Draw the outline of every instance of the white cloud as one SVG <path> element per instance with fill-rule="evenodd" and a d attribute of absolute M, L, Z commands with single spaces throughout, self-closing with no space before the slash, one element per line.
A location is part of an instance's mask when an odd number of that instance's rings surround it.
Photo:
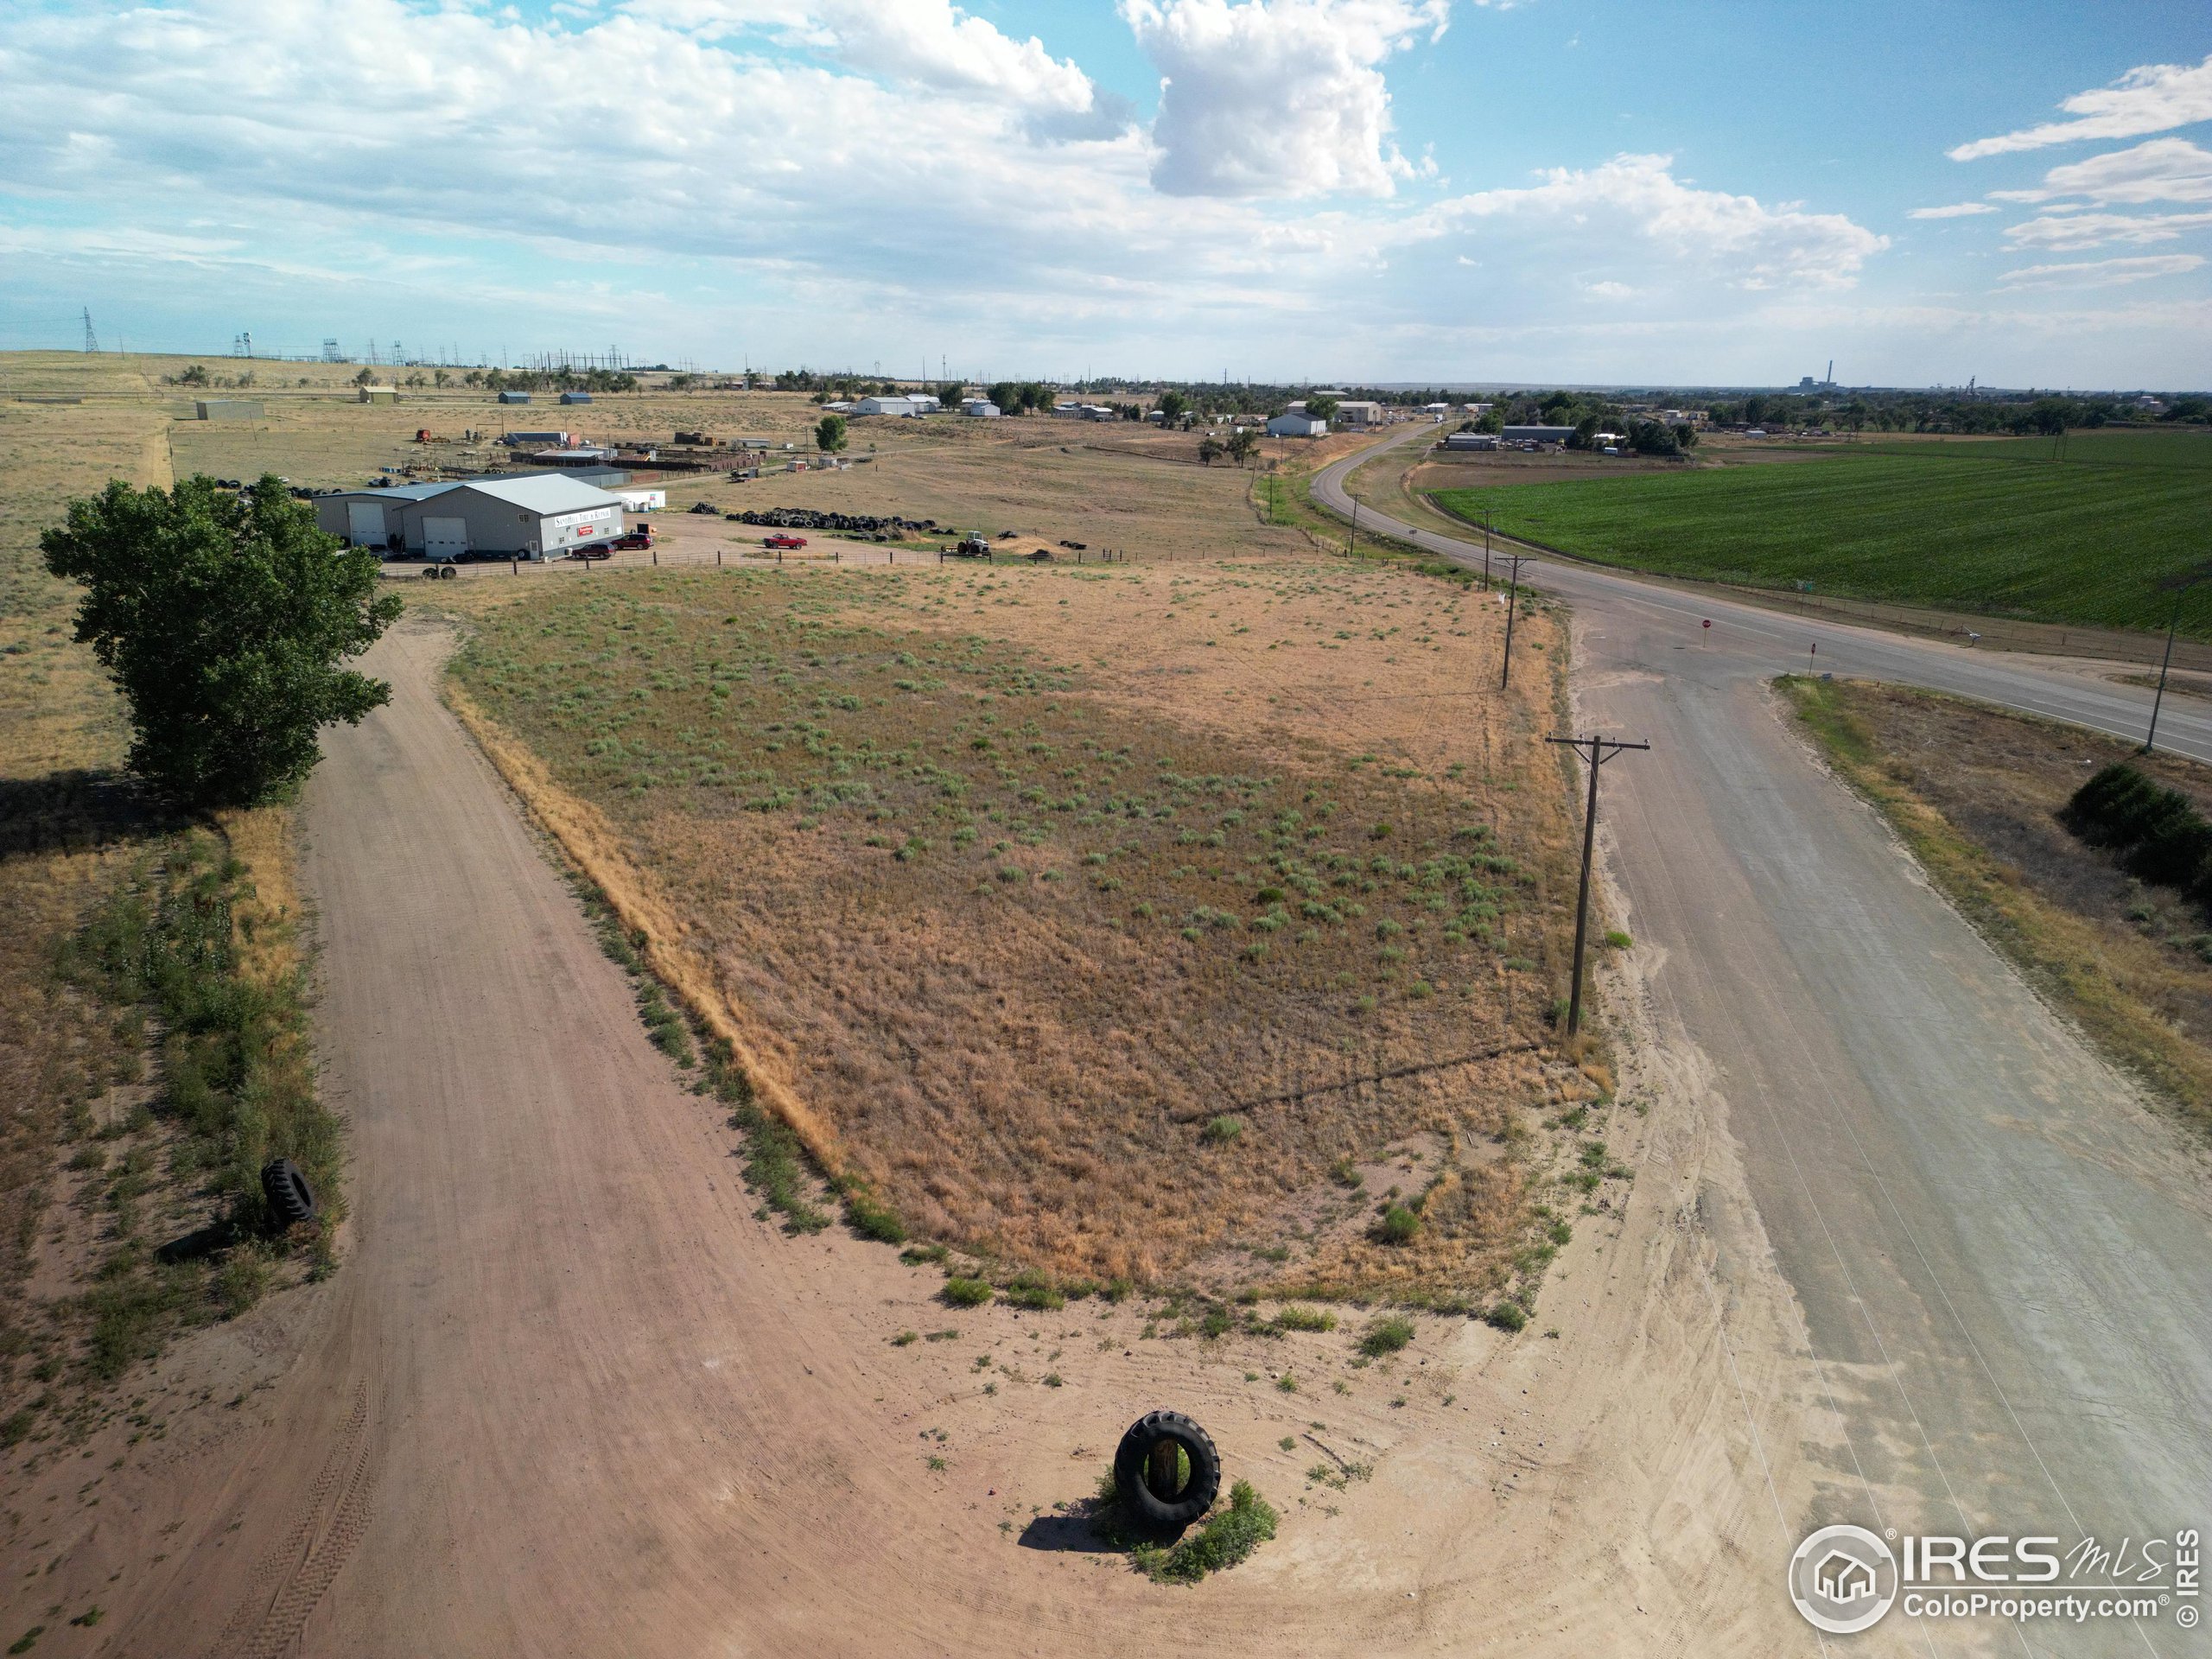
<path fill-rule="evenodd" d="M 1907 218 L 1922 220 L 1943 219 L 1993 213 L 2000 210 L 1985 202 L 1964 202 L 1948 206 L 1913 209 L 1908 213 Z"/>
<path fill-rule="evenodd" d="M 2190 254 L 2120 257 L 2099 261 L 2034 265 L 2005 272 L 2000 282 L 2007 289 L 2094 288 L 2120 285 L 2165 276 L 2183 274 L 2204 266 L 2204 257 Z"/>
<path fill-rule="evenodd" d="M 1550 170 L 1537 186 L 1482 192 L 1440 203 L 1409 222 L 1408 236 L 1438 236 L 1494 225 L 1552 245 L 1594 250 L 1637 244 L 1644 256 L 1737 287 L 1847 286 L 1868 258 L 1889 246 L 1889 240 L 1840 214 L 1808 213 L 1796 205 L 1765 206 L 1751 197 L 1698 188 L 1675 178 L 1669 156 L 1623 155 L 1596 168 Z"/>
<path fill-rule="evenodd" d="M 2082 195 L 2101 203 L 2144 203 L 2164 200 L 2187 202 L 2212 201 L 2212 154 L 2182 138 L 2155 139 L 2126 150 L 2110 152 L 2049 170 L 2041 188 L 1993 192 L 1993 196 L 2008 200 L 2036 202 L 2063 195 Z"/>
<path fill-rule="evenodd" d="M 1168 194 L 1219 197 L 1306 197 L 1338 193 L 1386 196 L 1413 170 L 1389 141 L 1390 99 L 1380 66 L 1425 32 L 1433 39 L 1446 27 L 1449 0 L 1121 0 L 1121 9 L 1138 42 L 1163 75 L 1151 176 L 1154 188 Z"/>
<path fill-rule="evenodd" d="M 2110 86 L 2072 95 L 2059 106 L 2076 118 L 2072 121 L 2052 123 L 1961 145 L 1947 152 L 1951 159 L 1963 161 L 2075 141 L 2131 137 L 2212 118 L 2212 54 L 2197 66 L 2154 65 L 2138 67 Z"/>
<path fill-rule="evenodd" d="M 2059 251 L 2075 251 L 2111 245 L 2141 245 L 2177 239 L 2183 232 L 2212 225 L 2212 213 L 2176 214 L 2131 215 L 2071 212 L 2063 216 L 2048 214 L 2006 228 L 2005 238 L 2018 247 L 2037 247 Z"/>

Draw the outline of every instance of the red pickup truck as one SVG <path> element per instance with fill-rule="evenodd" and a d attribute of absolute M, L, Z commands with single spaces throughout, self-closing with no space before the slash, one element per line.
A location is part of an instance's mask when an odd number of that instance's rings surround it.
<path fill-rule="evenodd" d="M 785 533 L 779 532 L 763 537 L 762 544 L 765 548 L 780 550 L 794 550 L 804 547 L 807 543 L 805 538 Z"/>

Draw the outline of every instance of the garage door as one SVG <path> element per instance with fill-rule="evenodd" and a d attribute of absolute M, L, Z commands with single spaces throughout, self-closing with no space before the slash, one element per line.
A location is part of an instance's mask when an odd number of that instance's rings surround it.
<path fill-rule="evenodd" d="M 378 502 L 350 502 L 346 504 L 348 539 L 357 546 L 382 548 L 386 541 L 383 505 Z"/>
<path fill-rule="evenodd" d="M 435 561 L 458 559 L 467 553 L 468 546 L 467 521 L 462 518 L 426 518 L 423 521 L 426 558 Z"/>

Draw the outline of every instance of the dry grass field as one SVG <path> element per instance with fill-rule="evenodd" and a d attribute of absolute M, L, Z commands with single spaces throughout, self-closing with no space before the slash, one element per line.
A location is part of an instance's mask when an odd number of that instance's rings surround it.
<path fill-rule="evenodd" d="M 681 929 L 779 1096 L 799 1102 L 824 1161 L 857 1173 L 923 1236 L 1064 1274 L 1352 1287 L 1441 1283 L 1475 1294 L 1510 1277 L 1531 1216 L 1519 1141 L 1554 1096 L 1595 1091 L 1544 1066 L 1572 895 L 1568 824 L 1556 761 L 1529 740 L 1553 721 L 1563 632 L 1543 615 L 1523 625 L 1530 668 L 1508 701 L 1489 692 L 1503 621 L 1494 597 L 1385 567 L 1254 557 L 1139 565 L 630 572 L 593 582 L 464 584 L 484 609 L 456 671 L 474 708 L 543 757 L 556 788 L 588 802 Z M 1414 1214 L 1392 1243 L 1382 1212 L 1399 1202 Z"/>

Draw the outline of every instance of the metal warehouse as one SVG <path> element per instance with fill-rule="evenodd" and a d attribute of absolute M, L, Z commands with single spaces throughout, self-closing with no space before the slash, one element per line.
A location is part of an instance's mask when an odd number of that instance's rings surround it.
<path fill-rule="evenodd" d="M 572 477 L 533 476 L 518 479 L 480 480 L 338 492 L 315 498 L 320 527 L 355 544 L 396 550 L 441 561 L 482 557 L 539 559 L 622 534 L 622 504 L 617 497 Z"/>

